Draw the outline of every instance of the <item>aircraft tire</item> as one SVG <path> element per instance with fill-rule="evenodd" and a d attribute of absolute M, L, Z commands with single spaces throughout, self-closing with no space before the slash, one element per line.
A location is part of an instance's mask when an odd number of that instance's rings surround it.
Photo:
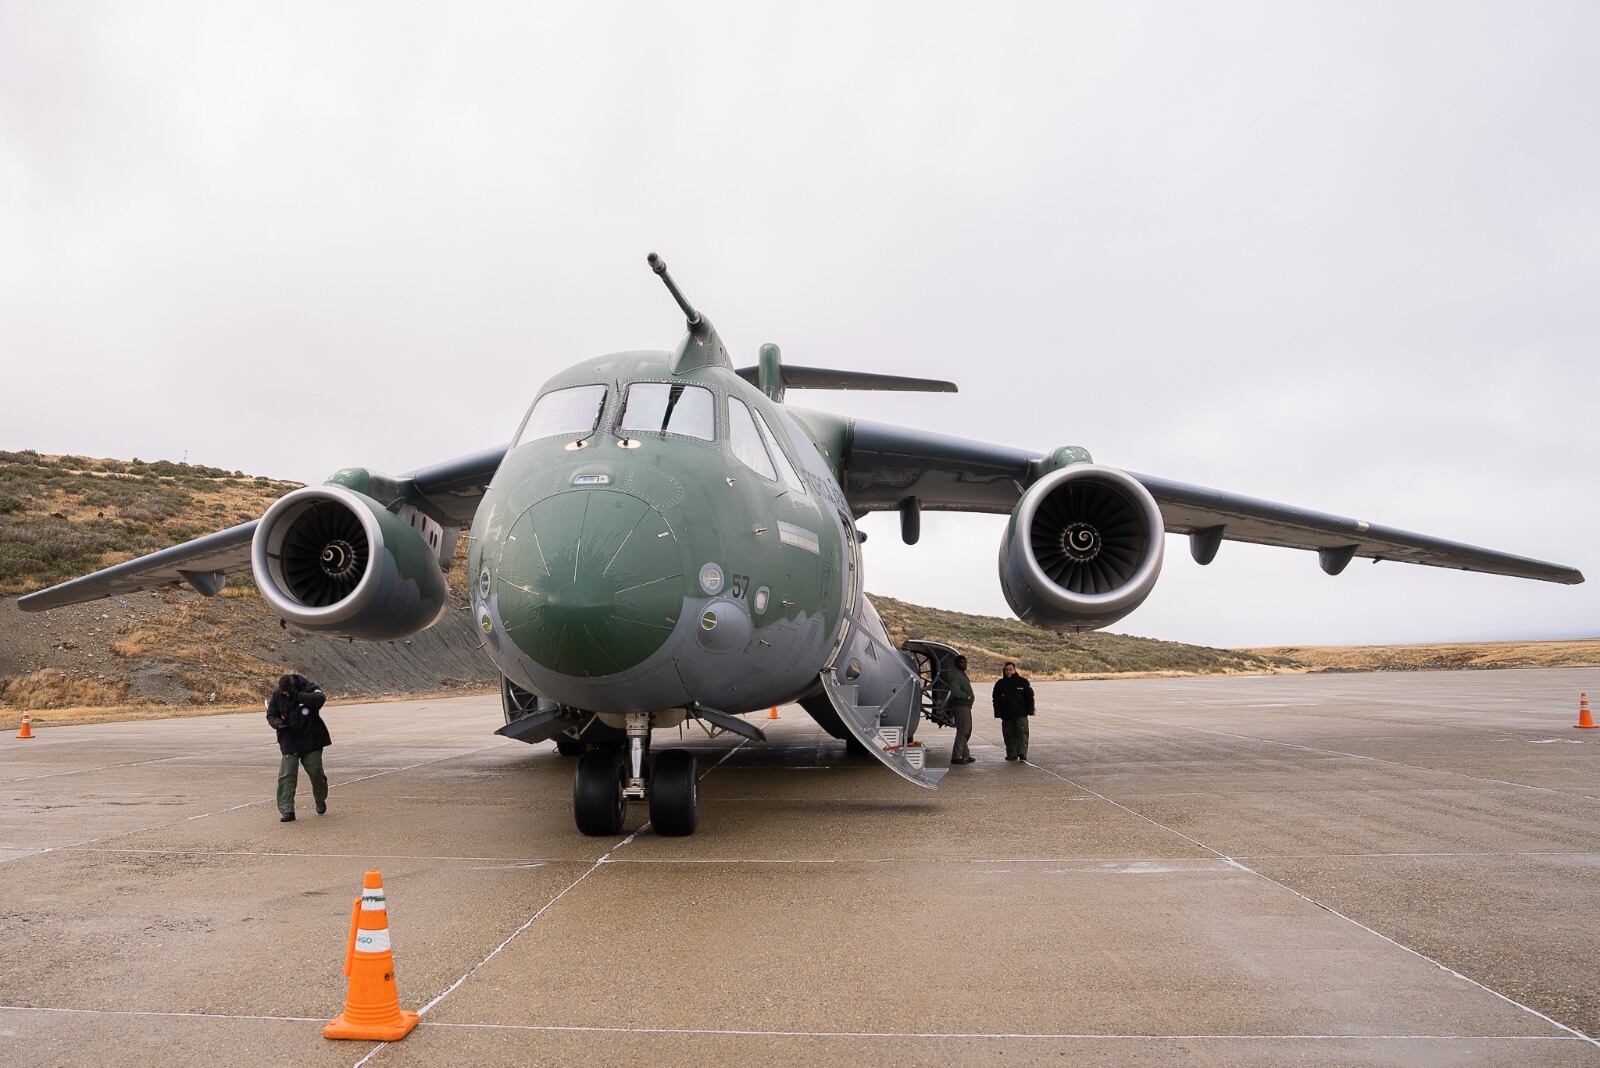
<path fill-rule="evenodd" d="M 651 821 L 656 833 L 665 836 L 686 836 L 694 833 L 697 825 L 698 795 L 695 756 L 687 750 L 670 748 L 656 755 L 650 782 L 649 804 Z"/>
<path fill-rule="evenodd" d="M 575 772 L 573 809 L 576 825 L 583 834 L 590 836 L 612 836 L 621 832 L 626 810 L 626 800 L 623 794 L 623 762 L 619 753 L 611 750 L 592 750 L 581 755 Z"/>

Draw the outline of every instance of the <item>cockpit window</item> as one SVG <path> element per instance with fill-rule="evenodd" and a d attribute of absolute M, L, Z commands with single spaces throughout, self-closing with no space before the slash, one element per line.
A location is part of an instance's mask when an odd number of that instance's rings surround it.
<path fill-rule="evenodd" d="M 710 390 L 698 386 L 661 383 L 633 383 L 628 388 L 619 427 L 624 432 L 663 432 L 688 436 L 707 441 L 715 440 L 715 411 L 713 395 Z"/>
<path fill-rule="evenodd" d="M 757 426 L 776 464 L 783 483 L 791 490 L 802 494 L 806 492 L 804 483 L 779 444 L 765 417 L 759 411 L 756 415 Z"/>
<path fill-rule="evenodd" d="M 608 391 L 604 385 L 587 385 L 551 391 L 537 400 L 512 447 L 541 438 L 571 434 L 587 434 L 595 430 Z"/>
<path fill-rule="evenodd" d="M 743 464 L 770 481 L 776 481 L 777 474 L 763 444 L 750 411 L 744 403 L 735 398 L 729 397 L 729 421 L 730 443 L 735 457 Z"/>

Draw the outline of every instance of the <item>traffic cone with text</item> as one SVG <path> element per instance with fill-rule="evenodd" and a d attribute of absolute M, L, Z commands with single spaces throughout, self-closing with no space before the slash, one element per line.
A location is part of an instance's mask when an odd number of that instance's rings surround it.
<path fill-rule="evenodd" d="M 31 713 L 25 709 L 22 714 L 19 732 L 16 736 L 19 739 L 31 739 L 35 737 L 31 727 Z"/>
<path fill-rule="evenodd" d="M 1574 725 L 1575 729 L 1596 729 L 1597 725 L 1594 721 L 1588 702 L 1586 692 L 1580 693 L 1579 722 Z"/>
<path fill-rule="evenodd" d="M 362 895 L 354 902 L 344 972 L 350 981 L 344 1011 L 323 1028 L 324 1037 L 335 1039 L 394 1041 L 405 1037 L 419 1022 L 419 1014 L 400 1011 L 387 917 L 386 902 L 379 870 L 368 870 L 365 876 Z"/>

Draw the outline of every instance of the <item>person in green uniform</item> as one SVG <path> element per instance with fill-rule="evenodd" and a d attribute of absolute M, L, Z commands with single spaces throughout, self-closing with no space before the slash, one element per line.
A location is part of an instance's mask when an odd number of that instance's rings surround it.
<path fill-rule="evenodd" d="M 1027 760 L 1029 737 L 1028 718 L 1034 714 L 1035 705 L 1034 694 L 1028 679 L 1019 674 L 1015 662 L 1008 661 L 1004 664 L 1002 677 L 995 683 L 992 696 L 994 716 L 1000 720 L 1006 749 L 1006 760 Z"/>
<path fill-rule="evenodd" d="M 323 769 L 322 752 L 331 742 L 331 736 L 320 714 L 325 702 L 325 695 L 315 684 L 301 674 L 280 676 L 278 685 L 266 703 L 266 721 L 276 731 L 281 757 L 276 800 L 282 823 L 295 820 L 295 798 L 299 767 L 304 767 L 310 780 L 317 814 L 325 814 L 327 810 L 328 783 Z"/>
<path fill-rule="evenodd" d="M 974 701 L 974 693 L 966 672 L 968 662 L 966 656 L 957 656 L 954 668 L 947 671 L 943 680 L 947 684 L 949 691 L 947 706 L 954 719 L 956 732 L 950 760 L 950 765 L 968 764 L 974 762 L 974 758 L 970 755 L 968 743 L 972 730 L 972 709 Z"/>

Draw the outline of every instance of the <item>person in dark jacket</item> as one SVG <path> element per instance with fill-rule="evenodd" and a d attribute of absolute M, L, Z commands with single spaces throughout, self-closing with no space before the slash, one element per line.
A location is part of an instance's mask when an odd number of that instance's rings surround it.
<path fill-rule="evenodd" d="M 994 684 L 992 698 L 995 718 L 1000 719 L 1006 750 L 1006 759 L 1026 761 L 1029 741 L 1028 717 L 1034 715 L 1035 705 L 1034 694 L 1028 679 L 1019 674 L 1015 662 L 1008 661 L 1004 664 L 1002 677 Z"/>
<path fill-rule="evenodd" d="M 325 702 L 325 694 L 303 675 L 281 675 L 276 689 L 266 703 L 266 722 L 275 729 L 281 754 L 277 793 L 277 803 L 282 823 L 295 820 L 294 803 L 300 765 L 304 767 L 311 784 L 317 813 L 325 815 L 328 784 L 323 768 L 322 750 L 331 744 L 331 736 L 320 714 Z"/>
<path fill-rule="evenodd" d="M 966 656 L 957 656 L 954 669 L 945 669 L 943 680 L 949 688 L 947 706 L 954 719 L 956 734 L 953 744 L 950 765 L 973 763 L 974 759 L 970 754 L 968 743 L 972 730 L 972 706 L 974 702 L 974 693 L 966 673 L 967 663 Z"/>

